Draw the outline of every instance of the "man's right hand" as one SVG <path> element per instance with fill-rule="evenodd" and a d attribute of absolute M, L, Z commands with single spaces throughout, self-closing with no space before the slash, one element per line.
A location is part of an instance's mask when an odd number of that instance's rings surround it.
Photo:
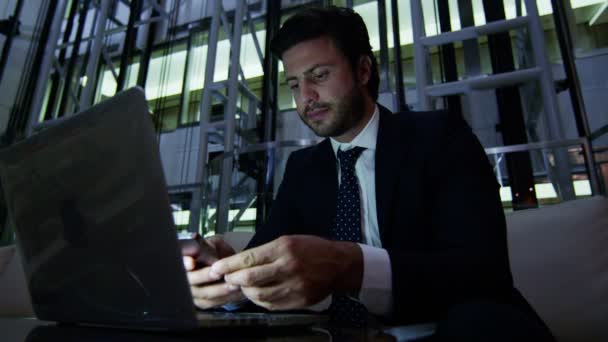
<path fill-rule="evenodd" d="M 218 260 L 235 254 L 234 249 L 229 245 L 219 236 L 215 236 L 208 239 L 199 241 L 194 240 L 182 241 L 182 250 L 183 260 L 195 305 L 202 309 L 207 309 L 221 306 L 230 303 L 241 301 L 246 298 L 238 287 L 226 284 L 221 277 L 211 272 L 211 265 Z"/>

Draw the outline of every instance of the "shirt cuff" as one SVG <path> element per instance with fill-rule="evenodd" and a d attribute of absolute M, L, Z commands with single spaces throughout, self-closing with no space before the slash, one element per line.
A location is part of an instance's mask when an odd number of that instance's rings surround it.
<path fill-rule="evenodd" d="M 316 312 L 321 312 L 327 310 L 331 304 L 332 300 L 332 295 L 330 295 L 318 303 L 308 307 L 305 309 L 310 310 Z"/>
<path fill-rule="evenodd" d="M 390 259 L 388 252 L 384 249 L 363 244 L 359 244 L 363 254 L 363 261 L 364 265 L 362 282 L 359 294 L 359 301 L 364 304 L 369 312 L 376 315 L 386 316 L 390 314 L 392 310 L 392 273 Z"/>

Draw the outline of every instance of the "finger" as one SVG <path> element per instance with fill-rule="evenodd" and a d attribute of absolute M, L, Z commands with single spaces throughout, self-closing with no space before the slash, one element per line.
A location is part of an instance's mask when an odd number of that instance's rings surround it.
<path fill-rule="evenodd" d="M 212 272 L 210 267 L 205 267 L 200 269 L 187 272 L 187 276 L 189 284 L 194 286 L 207 284 L 212 283 L 217 281 L 222 277 Z"/>
<path fill-rule="evenodd" d="M 219 275 L 223 275 L 234 272 L 238 270 L 248 268 L 273 262 L 273 261 L 280 256 L 276 254 L 276 249 L 273 242 L 271 242 L 264 245 L 251 249 L 242 252 L 215 262 L 212 266 L 212 271 Z"/>
<path fill-rule="evenodd" d="M 290 297 L 290 288 L 284 284 L 277 284 L 272 286 L 260 287 L 240 287 L 241 291 L 246 297 L 257 305 L 265 308 L 269 310 L 282 310 L 302 308 L 305 306 L 303 305 L 298 305 L 300 300 L 296 296 Z"/>
<path fill-rule="evenodd" d="M 281 274 L 276 262 L 272 263 L 239 270 L 224 276 L 224 279 L 227 283 L 239 286 L 258 287 L 273 283 L 278 281 Z"/>
<path fill-rule="evenodd" d="M 211 299 L 193 298 L 194 304 L 198 307 L 202 309 L 206 309 L 215 308 L 229 303 L 233 303 L 241 301 L 246 298 L 242 292 L 238 291 L 225 296 Z"/>
<path fill-rule="evenodd" d="M 196 266 L 196 262 L 195 261 L 192 257 L 188 256 L 183 256 L 183 263 L 186 270 L 186 271 L 190 271 L 194 270 Z"/>
<path fill-rule="evenodd" d="M 193 298 L 203 300 L 207 300 L 211 301 L 216 300 L 220 298 L 228 296 L 236 292 L 240 292 L 240 288 L 231 286 L 223 282 L 214 284 L 202 286 L 191 286 L 190 288 Z"/>

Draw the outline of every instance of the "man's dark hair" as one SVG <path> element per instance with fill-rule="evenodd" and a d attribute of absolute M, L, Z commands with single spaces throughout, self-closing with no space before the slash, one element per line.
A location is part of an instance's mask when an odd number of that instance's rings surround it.
<path fill-rule="evenodd" d="M 337 49 L 348 59 L 355 73 L 361 56 L 368 56 L 371 61 L 371 76 L 367 86 L 371 97 L 376 101 L 378 96 L 379 78 L 377 62 L 373 54 L 367 29 L 361 16 L 351 9 L 332 6 L 324 8 L 309 8 L 296 13 L 285 22 L 271 42 L 270 51 L 280 59 L 285 51 L 297 44 L 302 42 L 324 36 L 331 38 Z"/>

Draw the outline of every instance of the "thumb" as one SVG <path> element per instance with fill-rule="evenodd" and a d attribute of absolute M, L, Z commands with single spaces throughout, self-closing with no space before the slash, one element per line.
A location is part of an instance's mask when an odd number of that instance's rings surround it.
<path fill-rule="evenodd" d="M 196 263 L 194 259 L 192 257 L 188 256 L 183 256 L 183 259 L 184 267 L 186 270 L 187 271 L 191 271 L 195 269 L 196 267 Z"/>

